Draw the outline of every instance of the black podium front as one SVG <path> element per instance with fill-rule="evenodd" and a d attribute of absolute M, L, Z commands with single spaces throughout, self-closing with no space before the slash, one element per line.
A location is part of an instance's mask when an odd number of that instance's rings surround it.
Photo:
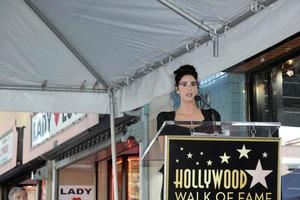
<path fill-rule="evenodd" d="M 278 139 L 268 138 L 209 137 L 199 136 L 195 137 L 181 136 L 167 136 L 166 145 L 165 180 L 165 200 L 182 199 L 246 199 L 265 199 L 279 199 L 280 193 L 280 176 L 279 151 L 280 147 Z"/>
<path fill-rule="evenodd" d="M 181 126 L 188 127 L 186 123 L 182 124 L 175 122 L 167 122 L 160 132 L 165 135 L 165 145 L 164 156 L 156 155 L 157 149 L 157 145 L 155 149 L 156 138 L 149 147 L 142 158 L 146 166 L 150 166 L 154 163 L 164 160 L 164 199 L 169 200 L 270 200 L 281 199 L 280 162 L 280 139 L 276 137 L 264 137 L 274 135 L 279 127 L 279 123 L 261 123 L 219 122 L 215 123 L 207 122 L 199 124 L 195 123 L 191 127 L 202 126 L 216 126 L 213 129 L 218 131 L 212 134 L 208 134 L 201 132 L 194 132 L 194 128 L 191 129 L 191 135 L 187 135 L 181 136 L 180 134 L 166 133 L 166 131 L 176 131 L 176 126 Z M 213 130 L 210 128 L 205 128 L 202 130 Z"/>

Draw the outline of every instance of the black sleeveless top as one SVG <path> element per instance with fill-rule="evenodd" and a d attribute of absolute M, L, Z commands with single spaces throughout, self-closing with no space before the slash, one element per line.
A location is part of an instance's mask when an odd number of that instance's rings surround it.
<path fill-rule="evenodd" d="M 186 127 L 178 126 L 174 125 L 176 126 L 166 126 L 161 133 L 160 136 L 167 135 L 191 135 L 191 129 Z M 165 121 L 174 121 L 175 119 L 175 111 L 170 111 L 172 112 L 160 112 L 157 117 L 157 131 L 158 131 Z M 220 115 L 216 110 L 212 109 L 209 109 L 205 110 L 201 110 L 202 113 L 204 117 L 204 121 L 221 121 L 221 119 Z M 210 126 L 206 126 L 204 127 L 200 125 L 194 128 L 195 133 L 196 132 L 206 133 L 211 134 L 209 133 L 214 133 L 214 131 L 221 133 L 221 129 L 219 125 L 214 127 Z M 164 164 L 159 171 L 159 172 L 164 173 Z"/>
<path fill-rule="evenodd" d="M 178 126 L 166 126 L 163 130 L 160 135 L 191 135 L 191 129 L 186 127 Z M 174 121 L 175 119 L 175 111 L 170 111 L 172 112 L 160 112 L 157 117 L 157 131 L 158 131 L 165 121 Z M 204 121 L 221 121 L 221 119 L 220 115 L 216 110 L 212 109 L 209 109 L 205 110 L 201 110 L 202 113 L 204 117 Z M 199 125 L 192 130 L 196 132 L 208 133 L 212 133 L 218 129 L 217 131 L 220 132 L 220 127 L 204 126 Z"/>

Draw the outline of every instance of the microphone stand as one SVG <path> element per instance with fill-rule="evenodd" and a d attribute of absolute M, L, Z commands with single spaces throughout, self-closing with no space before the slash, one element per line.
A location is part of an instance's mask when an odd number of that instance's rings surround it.
<path fill-rule="evenodd" d="M 203 106 L 207 106 L 211 111 L 211 115 L 212 123 L 213 134 L 219 134 L 219 131 L 217 131 L 215 125 L 216 127 L 216 125 L 215 121 L 216 123 L 215 113 L 213 111 L 214 109 L 208 104 L 206 102 L 202 97 L 201 95 L 197 95 L 194 97 L 195 101 L 197 101 L 201 103 L 202 101 L 203 105 Z"/>

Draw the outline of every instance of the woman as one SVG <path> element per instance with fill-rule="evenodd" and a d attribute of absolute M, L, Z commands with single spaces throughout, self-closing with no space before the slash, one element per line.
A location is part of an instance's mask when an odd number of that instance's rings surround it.
<path fill-rule="evenodd" d="M 185 121 L 189 122 L 194 121 L 220 121 L 220 116 L 218 112 L 212 109 L 205 110 L 201 110 L 197 105 L 195 98 L 199 93 L 198 82 L 198 75 L 194 67 L 190 65 L 185 65 L 174 71 L 175 77 L 175 82 L 176 92 L 180 98 L 180 104 L 179 108 L 175 111 L 169 112 L 162 112 L 158 114 L 157 119 L 157 130 L 159 130 L 162 125 L 166 121 Z M 200 132 L 211 133 L 215 132 L 215 126 L 207 127 L 199 126 L 186 125 L 182 126 L 178 126 L 172 129 L 172 131 L 163 131 L 159 138 L 161 146 L 163 147 L 164 141 L 164 135 L 168 134 L 177 135 L 191 135 L 192 131 Z M 160 170 L 161 173 L 164 173 L 164 165 Z M 162 188 L 161 195 L 161 199 L 163 199 L 163 186 Z"/>

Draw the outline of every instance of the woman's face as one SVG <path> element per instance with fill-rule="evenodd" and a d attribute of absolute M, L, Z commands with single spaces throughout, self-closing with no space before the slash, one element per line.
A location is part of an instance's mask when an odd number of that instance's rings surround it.
<path fill-rule="evenodd" d="M 180 95 L 181 101 L 189 102 L 194 101 L 195 101 L 194 98 L 198 93 L 198 84 L 194 77 L 191 75 L 186 75 L 182 77 L 178 85 L 177 90 L 178 94 Z"/>

